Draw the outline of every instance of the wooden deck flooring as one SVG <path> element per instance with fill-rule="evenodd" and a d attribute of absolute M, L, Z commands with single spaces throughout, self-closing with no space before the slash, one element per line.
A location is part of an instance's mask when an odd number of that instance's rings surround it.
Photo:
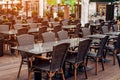
<path fill-rule="evenodd" d="M 9 55 L 5 55 L 2 57 L 0 57 L 0 80 L 17 80 L 16 78 L 20 62 L 20 56 L 17 57 Z M 88 80 L 120 80 L 120 70 L 118 66 L 118 64 L 114 65 L 112 63 L 112 58 L 111 56 L 107 56 L 107 58 L 111 59 L 111 61 L 106 63 L 105 64 L 105 71 L 102 71 L 101 64 L 99 67 L 99 71 L 98 75 L 95 75 L 94 73 L 94 69 L 93 69 L 89 71 L 87 71 L 88 76 Z M 27 66 L 23 66 L 22 71 L 20 76 L 20 80 L 27 80 Z M 85 78 L 84 73 L 80 73 L 80 71 L 77 76 L 77 80 L 85 80 Z M 90 60 L 88 66 L 90 66 L 94 67 L 93 61 L 92 63 Z M 69 77 L 71 78 L 67 78 L 66 80 L 73 80 L 73 77 Z"/>

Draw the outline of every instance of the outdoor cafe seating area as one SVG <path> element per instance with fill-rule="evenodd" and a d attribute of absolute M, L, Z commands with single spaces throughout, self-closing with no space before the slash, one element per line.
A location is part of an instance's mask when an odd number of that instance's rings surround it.
<path fill-rule="evenodd" d="M 0 51 L 1 49 L 0 56 L 0 73 L 0 80 L 7 80 L 5 79 L 12 80 L 63 80 L 86 80 L 84 79 L 93 80 L 119 80 L 120 78 L 119 74 L 120 70 L 119 71 L 120 63 L 120 57 L 119 53 L 120 45 L 120 35 L 119 26 L 117 25 L 117 21 L 114 20 L 110 21 L 105 21 L 101 19 L 98 19 L 94 21 L 91 20 L 83 26 L 81 24 L 79 20 L 74 20 L 72 21 L 68 19 L 65 19 L 60 21 L 56 21 L 53 19 L 49 20 L 43 19 L 34 22 L 32 19 L 28 18 L 25 23 L 20 22 L 22 21 L 15 20 L 15 23 L 12 23 L 0 24 Z"/>

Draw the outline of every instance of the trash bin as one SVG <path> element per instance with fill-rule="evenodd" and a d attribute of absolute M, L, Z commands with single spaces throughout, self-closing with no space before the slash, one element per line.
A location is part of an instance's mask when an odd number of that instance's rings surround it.
<path fill-rule="evenodd" d="M 0 37 L 0 57 L 3 56 L 3 44 L 4 38 L 2 37 Z"/>

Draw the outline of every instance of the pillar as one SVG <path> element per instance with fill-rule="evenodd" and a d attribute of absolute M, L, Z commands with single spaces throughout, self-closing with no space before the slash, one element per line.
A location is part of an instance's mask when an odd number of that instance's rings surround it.
<path fill-rule="evenodd" d="M 81 8 L 82 6 L 81 11 L 81 23 L 84 28 L 85 23 L 88 23 L 88 19 L 89 9 L 89 0 L 81 0 Z"/>
<path fill-rule="evenodd" d="M 39 16 L 43 17 L 43 14 L 44 5 L 43 1 L 45 0 L 39 0 Z"/>

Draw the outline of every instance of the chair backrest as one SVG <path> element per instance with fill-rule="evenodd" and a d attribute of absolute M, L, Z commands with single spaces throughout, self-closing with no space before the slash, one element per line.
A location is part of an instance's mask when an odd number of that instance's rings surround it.
<path fill-rule="evenodd" d="M 115 24 L 112 26 L 113 30 L 114 31 L 118 31 L 118 26 L 119 25 Z"/>
<path fill-rule="evenodd" d="M 17 35 L 26 34 L 28 33 L 28 28 L 22 28 L 17 30 Z"/>
<path fill-rule="evenodd" d="M 99 48 L 97 54 L 98 57 L 103 57 L 103 53 L 105 48 L 106 43 L 107 44 L 109 36 L 105 36 L 105 37 L 101 39 L 99 46 Z"/>
<path fill-rule="evenodd" d="M 70 44 L 68 43 L 63 43 L 61 44 L 60 44 L 56 46 L 53 47 L 52 60 L 51 61 L 50 70 L 53 71 L 58 70 L 56 69 L 62 68 L 64 61 L 66 57 L 67 51 L 69 47 Z"/>
<path fill-rule="evenodd" d="M 34 36 L 34 35 L 27 34 L 24 34 L 17 36 L 17 39 L 19 46 L 30 45 L 34 44 L 35 43 Z"/>
<path fill-rule="evenodd" d="M 39 29 L 39 34 L 43 34 L 41 33 L 47 32 L 47 27 L 42 27 L 40 28 Z"/>
<path fill-rule="evenodd" d="M 120 33 L 117 38 L 117 41 L 115 42 L 115 46 L 114 44 L 116 50 L 120 50 Z"/>
<path fill-rule="evenodd" d="M 40 28 L 39 29 L 39 33 L 38 37 L 40 40 L 44 40 L 42 38 L 42 33 L 48 32 L 47 31 L 47 27 L 42 27 Z"/>
<path fill-rule="evenodd" d="M 109 32 L 108 27 L 109 26 L 102 26 L 102 33 L 104 34 Z"/>
<path fill-rule="evenodd" d="M 9 29 L 9 25 L 0 25 L 0 31 L 9 31 L 10 27 Z"/>
<path fill-rule="evenodd" d="M 32 49 L 34 46 L 35 40 L 34 39 L 34 35 L 27 34 L 24 34 L 17 36 L 18 45 L 20 46 L 29 45 L 27 48 Z M 22 57 L 21 56 L 22 59 L 27 58 L 28 61 L 28 57 L 29 57 L 31 56 L 25 53 L 26 52 L 19 51 Z"/>
<path fill-rule="evenodd" d="M 90 28 L 82 28 L 83 37 L 88 36 L 86 35 L 91 35 L 91 33 Z"/>
<path fill-rule="evenodd" d="M 79 22 L 76 26 L 75 31 L 75 33 L 77 37 L 81 37 L 82 33 L 82 31 L 81 24 Z"/>
<path fill-rule="evenodd" d="M 98 19 L 94 21 L 96 22 L 94 23 L 99 23 L 101 21 Z"/>
<path fill-rule="evenodd" d="M 48 21 L 42 21 L 41 27 L 42 26 L 49 26 Z"/>
<path fill-rule="evenodd" d="M 59 31 L 57 32 L 58 36 L 58 38 L 61 40 L 69 38 L 68 37 L 68 32 L 64 30 Z"/>
<path fill-rule="evenodd" d="M 85 26 L 87 28 L 91 27 L 90 26 L 90 23 L 86 23 Z"/>
<path fill-rule="evenodd" d="M 55 41 L 55 33 L 50 31 L 48 32 L 42 33 L 42 37 L 44 42 L 50 42 Z"/>
<path fill-rule="evenodd" d="M 95 22 L 93 20 L 89 20 L 89 23 L 92 24 Z"/>
<path fill-rule="evenodd" d="M 61 25 L 58 25 L 54 27 L 54 32 L 57 33 L 57 32 L 62 30 L 62 29 Z"/>
<path fill-rule="evenodd" d="M 86 39 L 88 40 L 81 41 L 79 42 L 78 53 L 75 59 L 75 62 L 83 62 L 85 58 L 86 57 L 89 50 L 89 46 L 90 46 L 92 40 L 90 39 Z"/>

